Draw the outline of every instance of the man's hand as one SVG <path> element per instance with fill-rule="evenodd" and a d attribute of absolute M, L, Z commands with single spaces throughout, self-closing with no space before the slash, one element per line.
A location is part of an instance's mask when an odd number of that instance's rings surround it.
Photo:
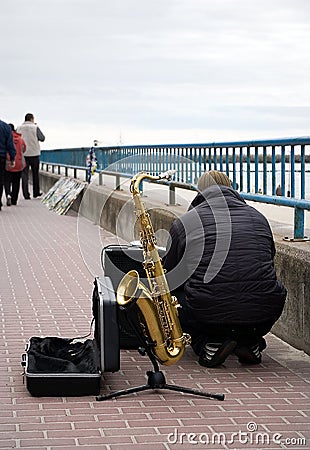
<path fill-rule="evenodd" d="M 10 165 L 13 169 L 15 166 L 15 159 L 14 161 L 10 161 Z"/>

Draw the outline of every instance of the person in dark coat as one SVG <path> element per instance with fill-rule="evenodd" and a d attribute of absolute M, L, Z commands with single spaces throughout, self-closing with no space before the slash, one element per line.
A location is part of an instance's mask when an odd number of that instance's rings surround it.
<path fill-rule="evenodd" d="M 192 346 L 199 359 L 199 363 L 206 367 L 214 367 L 222 364 L 230 353 L 235 353 L 241 363 L 256 364 L 261 363 L 261 352 L 266 346 L 263 336 L 267 334 L 282 313 L 287 291 L 277 278 L 274 266 L 275 247 L 272 232 L 266 218 L 254 208 L 248 205 L 232 187 L 229 178 L 223 173 L 216 171 L 208 171 L 198 181 L 199 192 L 191 204 L 188 212 L 174 221 L 171 227 L 167 251 L 163 262 L 170 288 L 177 296 L 182 306 L 180 310 L 180 321 L 184 330 L 192 335 Z"/>
<path fill-rule="evenodd" d="M 9 155 L 9 164 L 13 167 L 15 163 L 15 159 L 16 151 L 14 145 L 11 129 L 9 125 L 1 120 L 0 121 L 0 212 L 2 207 L 2 198 L 4 183 L 6 162 L 7 158 L 7 152 Z"/>

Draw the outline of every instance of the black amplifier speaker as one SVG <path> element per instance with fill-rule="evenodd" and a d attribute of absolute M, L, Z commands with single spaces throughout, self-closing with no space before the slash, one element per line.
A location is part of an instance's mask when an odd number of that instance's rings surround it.
<path fill-rule="evenodd" d="M 142 247 L 139 245 L 109 245 L 103 249 L 101 260 L 105 276 L 109 276 L 115 289 L 116 290 L 119 283 L 124 275 L 131 270 L 136 270 L 139 274 L 142 282 L 147 283 L 146 273 L 143 267 L 143 263 L 144 259 Z M 165 248 L 158 248 L 158 252 L 161 258 L 165 253 Z"/>
<path fill-rule="evenodd" d="M 148 284 L 145 271 L 142 264 L 144 260 L 142 245 L 110 245 L 102 249 L 101 260 L 104 275 L 111 279 L 115 294 L 120 281 L 124 275 L 131 270 L 136 270 L 139 274 L 141 282 L 148 288 Z M 118 312 L 120 335 L 120 348 L 127 349 L 135 349 L 139 347 L 140 343 L 133 329 L 130 325 L 125 312 L 120 307 Z M 158 251 L 161 258 L 165 253 L 165 248 L 159 248 Z"/>

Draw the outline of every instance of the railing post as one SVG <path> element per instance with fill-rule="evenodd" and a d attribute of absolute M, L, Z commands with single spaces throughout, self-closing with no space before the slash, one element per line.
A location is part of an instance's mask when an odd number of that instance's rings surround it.
<path fill-rule="evenodd" d="M 223 156 L 222 151 L 223 153 L 223 149 L 224 148 L 220 147 L 219 161 L 220 167 L 220 171 L 223 172 Z"/>
<path fill-rule="evenodd" d="M 172 184 L 170 184 L 169 187 L 169 205 L 173 205 L 177 204 L 175 202 L 175 186 Z"/>
<path fill-rule="evenodd" d="M 276 165 L 275 150 L 275 146 L 272 146 L 272 195 L 276 195 Z"/>
<path fill-rule="evenodd" d="M 233 173 L 233 188 L 236 189 L 237 189 L 236 174 L 236 148 L 234 147 L 233 146 L 232 153 L 233 151 L 232 156 Z"/>
<path fill-rule="evenodd" d="M 115 190 L 120 190 L 120 186 L 121 182 L 120 181 L 120 176 L 118 175 L 116 175 L 116 183 Z"/>
<path fill-rule="evenodd" d="M 266 146 L 263 146 L 263 194 L 266 195 L 267 193 L 267 151 Z"/>
<path fill-rule="evenodd" d="M 229 178 L 230 175 L 229 170 L 229 149 L 230 148 L 226 147 L 225 163 L 226 169 L 226 174 Z"/>
<path fill-rule="evenodd" d="M 239 168 L 240 166 L 239 173 L 239 190 L 242 191 L 243 191 L 243 147 L 241 146 L 239 150 Z"/>
<path fill-rule="evenodd" d="M 102 186 L 103 184 L 103 177 L 102 172 L 99 173 L 98 182 L 99 186 Z"/>
<path fill-rule="evenodd" d="M 293 144 L 291 147 L 291 157 L 290 155 L 291 161 L 291 190 L 290 194 L 293 199 L 295 196 L 295 148 Z"/>
<path fill-rule="evenodd" d="M 294 208 L 294 239 L 303 239 L 304 237 L 304 209 L 298 208 L 296 205 Z"/>
<path fill-rule="evenodd" d="M 283 196 L 287 195 L 285 193 L 285 156 L 285 148 L 284 144 L 281 148 L 281 195 Z"/>
<path fill-rule="evenodd" d="M 255 147 L 255 154 L 254 158 L 255 166 L 255 173 L 254 171 L 255 177 L 255 193 L 257 193 L 259 188 L 258 187 L 258 147 Z"/>
<path fill-rule="evenodd" d="M 247 148 L 247 158 L 246 156 L 247 164 L 247 192 L 251 192 L 251 148 L 249 145 Z"/>
<path fill-rule="evenodd" d="M 301 148 L 301 198 L 304 199 L 305 197 L 305 145 L 302 145 Z"/>

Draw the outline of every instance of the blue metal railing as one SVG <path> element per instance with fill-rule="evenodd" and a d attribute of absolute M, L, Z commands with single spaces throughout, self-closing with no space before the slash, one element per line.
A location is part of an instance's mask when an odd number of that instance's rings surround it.
<path fill-rule="evenodd" d="M 125 146 L 111 147 L 96 147 L 96 153 L 99 171 L 108 171 L 117 175 L 130 176 L 142 170 L 155 174 L 171 169 L 176 169 L 175 182 L 170 186 L 177 187 L 196 184 L 198 179 L 204 171 L 213 169 L 225 172 L 231 178 L 234 188 L 238 189 L 243 197 L 252 201 L 295 207 L 294 239 L 304 239 L 304 210 L 310 209 L 310 189 L 310 137 L 300 138 L 210 143 L 200 144 L 158 145 Z M 42 151 L 41 161 L 73 167 L 85 167 L 89 148 L 73 148 Z"/>

